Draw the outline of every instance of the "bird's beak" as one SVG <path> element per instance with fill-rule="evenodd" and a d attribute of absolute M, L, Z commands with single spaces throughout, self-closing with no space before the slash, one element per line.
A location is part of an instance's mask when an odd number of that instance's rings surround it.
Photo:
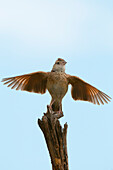
<path fill-rule="evenodd" d="M 64 66 L 67 62 L 65 61 L 63 61 Z"/>

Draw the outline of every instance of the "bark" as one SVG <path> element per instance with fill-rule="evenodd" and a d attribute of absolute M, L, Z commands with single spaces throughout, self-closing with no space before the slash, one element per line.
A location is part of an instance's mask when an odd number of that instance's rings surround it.
<path fill-rule="evenodd" d="M 51 110 L 48 105 L 47 109 L 47 113 L 44 113 L 44 117 L 43 115 L 42 120 L 38 119 L 38 124 L 44 135 L 45 139 L 47 145 L 51 160 L 52 166 L 52 170 L 69 170 L 68 163 L 67 145 L 67 130 L 68 126 L 67 123 L 65 123 L 63 129 L 58 119 L 62 117 L 63 117 L 63 113 L 56 113 Z"/>

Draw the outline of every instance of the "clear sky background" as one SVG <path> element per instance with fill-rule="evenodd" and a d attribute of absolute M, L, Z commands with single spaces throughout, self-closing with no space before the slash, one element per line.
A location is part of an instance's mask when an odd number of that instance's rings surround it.
<path fill-rule="evenodd" d="M 0 79 L 7 77 L 30 73 L 36 71 L 50 71 L 56 59 L 60 57 L 67 61 L 66 70 L 68 74 L 76 75 L 109 95 L 113 98 L 113 0 L 41 0 L 5 0 L 0 2 Z M 51 170 L 51 165 L 50 160 L 42 132 L 37 125 L 37 119 L 42 117 L 43 113 L 46 112 L 46 105 L 50 103 L 50 96 L 48 92 L 43 95 L 13 90 L 4 86 L 0 82 L 0 170 Z M 69 164 L 70 170 L 113 170 L 113 102 L 99 106 L 86 102 L 78 101 L 76 102 L 71 98 L 70 87 L 63 101 L 63 106 L 64 116 L 61 120 L 62 126 L 66 121 L 68 124 L 68 148 Z"/>

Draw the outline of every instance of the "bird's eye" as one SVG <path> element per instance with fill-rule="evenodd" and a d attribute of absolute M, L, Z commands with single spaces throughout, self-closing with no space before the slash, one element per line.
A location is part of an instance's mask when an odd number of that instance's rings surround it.
<path fill-rule="evenodd" d="M 58 61 L 56 64 L 60 64 Z"/>

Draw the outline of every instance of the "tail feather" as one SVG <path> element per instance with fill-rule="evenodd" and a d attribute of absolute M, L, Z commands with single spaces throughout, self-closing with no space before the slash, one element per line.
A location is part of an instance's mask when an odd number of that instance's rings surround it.
<path fill-rule="evenodd" d="M 52 105 L 53 112 L 54 111 L 59 111 L 61 109 L 62 111 L 62 108 L 59 107 L 61 107 L 59 102 L 57 101 L 55 101 Z"/>

